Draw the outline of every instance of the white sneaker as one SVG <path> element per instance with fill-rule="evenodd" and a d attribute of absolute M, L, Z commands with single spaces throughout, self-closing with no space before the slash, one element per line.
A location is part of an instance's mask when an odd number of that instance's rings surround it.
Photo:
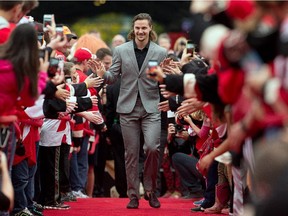
<path fill-rule="evenodd" d="M 145 192 L 144 189 L 142 182 L 140 182 L 139 192 L 140 196 L 143 196 Z"/>
<path fill-rule="evenodd" d="M 88 198 L 90 197 L 85 194 L 80 190 L 78 191 L 72 191 L 73 195 L 77 197 L 75 198 Z"/>
<path fill-rule="evenodd" d="M 16 216 L 33 216 L 33 214 L 26 208 L 21 211 L 13 215 Z"/>

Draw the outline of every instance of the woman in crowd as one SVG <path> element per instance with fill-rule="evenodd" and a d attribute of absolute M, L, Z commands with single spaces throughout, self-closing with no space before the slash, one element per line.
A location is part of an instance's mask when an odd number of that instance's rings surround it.
<path fill-rule="evenodd" d="M 174 46 L 174 52 L 176 56 L 180 59 L 182 55 L 183 51 L 186 47 L 187 39 L 184 37 L 180 37 L 175 41 Z"/>
<path fill-rule="evenodd" d="M 39 71 L 45 75 L 48 68 L 48 62 L 39 61 L 39 54 L 36 31 L 32 25 L 28 24 L 23 24 L 15 28 L 7 43 L 6 43 L 0 47 L 0 72 L 1 76 L 0 93 L 0 115 L 8 114 L 17 105 L 28 107 L 33 105 L 38 96 L 38 87 Z"/>
<path fill-rule="evenodd" d="M 39 61 L 39 53 L 37 41 L 37 35 L 33 26 L 29 24 L 23 24 L 16 27 L 12 33 L 8 41 L 0 47 L 0 116 L 0 122 L 3 124 L 0 128 L 2 136 L 6 136 L 6 138 L 10 136 L 9 143 L 2 143 L 2 149 L 8 157 L 8 169 L 11 170 L 15 149 L 14 127 L 10 123 L 17 120 L 16 113 L 16 108 L 21 106 L 25 107 L 32 106 L 37 98 L 39 93 L 46 85 L 48 62 L 43 60 L 43 59 Z M 4 129 L 6 131 L 4 135 L 3 134 Z M 5 138 L 1 137 L 5 140 Z"/>

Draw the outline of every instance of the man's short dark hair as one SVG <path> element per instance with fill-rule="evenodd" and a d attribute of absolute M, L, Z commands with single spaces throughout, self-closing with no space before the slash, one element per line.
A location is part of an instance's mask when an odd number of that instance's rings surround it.
<path fill-rule="evenodd" d="M 103 60 L 105 56 L 106 56 L 109 55 L 107 56 L 112 56 L 112 53 L 110 49 L 106 48 L 101 48 L 97 50 L 96 55 L 98 59 Z"/>

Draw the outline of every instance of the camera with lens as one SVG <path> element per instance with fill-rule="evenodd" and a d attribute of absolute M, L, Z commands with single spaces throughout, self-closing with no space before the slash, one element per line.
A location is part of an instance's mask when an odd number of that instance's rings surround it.
<path fill-rule="evenodd" d="M 175 124 L 174 125 L 175 129 L 175 133 L 179 133 L 183 131 L 184 129 L 183 125 Z"/>

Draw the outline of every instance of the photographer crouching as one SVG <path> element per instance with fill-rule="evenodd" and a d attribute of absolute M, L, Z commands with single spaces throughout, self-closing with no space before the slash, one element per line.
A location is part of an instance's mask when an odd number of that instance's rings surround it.
<path fill-rule="evenodd" d="M 176 114 L 175 121 L 176 119 L 176 124 L 169 124 L 168 129 L 168 140 L 171 152 L 176 148 L 177 150 L 171 155 L 172 161 L 173 166 L 177 175 L 178 175 L 181 182 L 181 186 L 183 187 L 183 197 L 181 197 L 185 199 L 198 198 L 202 198 L 205 188 L 203 177 L 196 168 L 196 165 L 199 159 L 196 147 L 196 143 L 198 143 L 198 138 L 197 133 L 194 129 L 189 126 L 189 122 L 191 121 L 200 128 L 203 122 L 203 118 L 195 117 L 197 111 L 189 115 L 185 116 L 185 118 L 181 118 Z M 187 118 L 190 120 L 188 122 Z"/>
<path fill-rule="evenodd" d="M 163 197 L 168 198 L 168 197 L 173 198 L 178 198 L 182 196 L 187 196 L 188 192 L 188 188 L 182 186 L 184 185 L 182 180 L 179 176 L 178 172 L 174 172 L 174 165 L 172 162 L 172 157 L 175 153 L 179 153 L 189 155 L 192 153 L 194 138 L 188 135 L 188 125 L 184 125 L 180 123 L 175 124 L 171 123 L 168 126 L 167 144 L 164 151 L 164 155 L 162 165 L 164 175 L 166 182 L 167 187 L 167 191 Z"/>

